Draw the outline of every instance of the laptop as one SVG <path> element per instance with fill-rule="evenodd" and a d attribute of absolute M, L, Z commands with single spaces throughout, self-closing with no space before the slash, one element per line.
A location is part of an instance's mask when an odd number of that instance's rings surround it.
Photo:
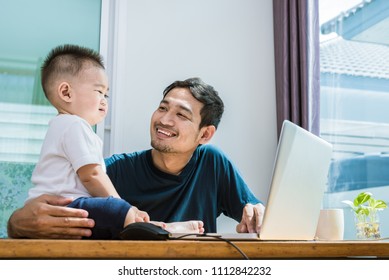
<path fill-rule="evenodd" d="M 229 233 L 221 234 L 213 233 L 202 236 L 187 236 L 182 238 L 189 239 L 205 239 L 220 238 L 230 240 L 313 240 L 315 235 L 327 179 L 332 153 L 332 145 L 315 135 L 289 121 L 284 120 L 277 149 L 269 195 L 260 234 L 252 233 Z M 170 234 L 170 238 L 174 239 L 185 234 Z"/>

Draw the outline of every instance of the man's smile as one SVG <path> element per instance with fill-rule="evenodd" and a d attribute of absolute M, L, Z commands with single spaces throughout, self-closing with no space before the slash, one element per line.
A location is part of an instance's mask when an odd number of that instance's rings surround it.
<path fill-rule="evenodd" d="M 175 137 L 177 134 L 174 132 L 172 132 L 166 129 L 160 128 L 162 127 L 157 127 L 156 130 L 158 134 L 161 134 L 168 137 Z"/>

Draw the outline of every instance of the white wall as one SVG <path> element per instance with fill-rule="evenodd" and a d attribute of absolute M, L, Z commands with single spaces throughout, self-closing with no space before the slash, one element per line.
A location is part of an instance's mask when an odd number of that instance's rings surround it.
<path fill-rule="evenodd" d="M 275 90 L 273 38 L 272 0 L 131 0 L 118 0 L 115 15 L 116 29 L 113 65 L 113 76 L 111 80 L 112 106 L 111 137 L 104 142 L 110 143 L 109 153 L 121 153 L 150 148 L 149 139 L 149 123 L 152 112 L 156 109 L 162 97 L 162 91 L 167 85 L 176 80 L 197 76 L 217 89 L 225 104 L 225 113 L 215 137 L 212 143 L 222 148 L 237 165 L 256 195 L 266 201 L 277 141 L 276 136 Z M 233 231 L 237 222 L 223 217 L 219 219 L 218 232 Z"/>

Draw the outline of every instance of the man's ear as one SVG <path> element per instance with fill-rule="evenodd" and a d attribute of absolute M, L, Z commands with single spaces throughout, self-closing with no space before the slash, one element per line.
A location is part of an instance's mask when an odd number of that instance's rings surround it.
<path fill-rule="evenodd" d="M 71 102 L 72 96 L 71 88 L 69 84 L 70 83 L 65 82 L 61 82 L 63 83 L 60 83 L 57 89 L 57 93 L 60 99 L 65 102 Z"/>
<path fill-rule="evenodd" d="M 210 126 L 203 127 L 201 130 L 201 133 L 200 144 L 205 144 L 209 142 L 212 138 L 216 131 L 216 127 L 214 125 L 210 125 Z"/>

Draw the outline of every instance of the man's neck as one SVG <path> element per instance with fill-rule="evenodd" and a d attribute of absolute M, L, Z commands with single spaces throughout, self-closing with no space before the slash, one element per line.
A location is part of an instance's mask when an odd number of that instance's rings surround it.
<path fill-rule="evenodd" d="M 179 175 L 188 163 L 192 157 L 193 153 L 187 154 L 169 153 L 165 153 L 152 149 L 151 156 L 152 154 L 152 159 L 155 166 L 160 170 L 166 173 L 175 175 Z"/>

